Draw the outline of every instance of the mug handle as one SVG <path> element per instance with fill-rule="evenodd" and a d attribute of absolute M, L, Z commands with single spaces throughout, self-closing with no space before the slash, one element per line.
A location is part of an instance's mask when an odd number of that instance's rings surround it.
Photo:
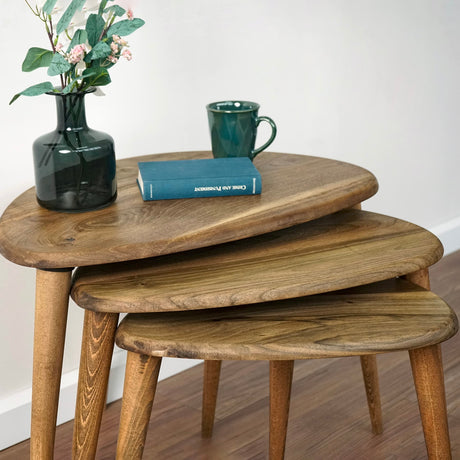
<path fill-rule="evenodd" d="M 276 136 L 277 132 L 277 128 L 275 123 L 271 118 L 264 116 L 260 116 L 262 117 L 257 117 L 256 122 L 256 128 L 260 123 L 260 122 L 264 121 L 269 123 L 272 129 L 272 131 L 271 135 L 269 139 L 265 144 L 258 148 L 252 151 L 251 156 L 251 160 L 253 160 L 257 154 L 263 151 L 264 150 L 272 143 Z"/>

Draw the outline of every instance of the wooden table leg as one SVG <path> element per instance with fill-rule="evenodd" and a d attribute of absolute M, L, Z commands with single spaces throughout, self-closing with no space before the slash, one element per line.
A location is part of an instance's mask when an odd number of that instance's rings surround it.
<path fill-rule="evenodd" d="M 202 410 L 202 437 L 211 437 L 212 435 L 215 416 L 217 398 L 222 360 L 204 360 L 204 367 L 203 391 Z"/>
<path fill-rule="evenodd" d="M 371 422 L 372 432 L 375 434 L 381 434 L 383 430 L 382 413 L 380 395 L 378 375 L 376 355 L 362 355 L 360 358 L 364 382 L 368 404 L 369 411 Z"/>
<path fill-rule="evenodd" d="M 293 376 L 294 363 L 293 359 L 288 361 L 270 361 L 270 401 L 269 446 L 269 460 L 280 460 L 284 459 L 289 410 L 292 380 Z"/>
<path fill-rule="evenodd" d="M 132 352 L 128 352 L 127 359 L 120 422 L 116 460 L 138 460 L 142 459 L 147 432 L 157 385 L 158 378 L 162 359 L 159 357 L 153 357 Z"/>
<path fill-rule="evenodd" d="M 441 351 L 441 344 L 409 351 L 412 369 L 418 400 L 429 460 L 435 459 L 440 460 L 451 459 L 451 454 L 445 394 L 444 380 Z M 405 276 L 408 280 L 427 289 L 430 289 L 429 271 L 427 267 Z"/>
<path fill-rule="evenodd" d="M 98 438 L 102 416 L 106 401 L 107 388 L 114 343 L 115 334 L 118 322 L 119 313 L 102 313 L 86 310 L 85 315 L 83 332 L 76 408 L 73 437 L 73 459 L 90 460 L 95 458 Z"/>
<path fill-rule="evenodd" d="M 426 269 L 421 269 L 412 273 L 408 274 L 402 277 L 415 284 L 418 285 L 428 290 L 430 289 L 429 270 L 428 268 L 424 268 Z"/>
<path fill-rule="evenodd" d="M 429 460 L 451 460 L 451 454 L 446 405 L 444 385 L 444 380 L 441 353 L 441 345 L 439 344 L 418 349 L 409 350 L 412 368 L 424 433 Z"/>
<path fill-rule="evenodd" d="M 71 269 L 66 270 L 36 270 L 36 294 L 34 339 L 32 401 L 30 458 L 34 460 L 49 460 L 53 458 L 55 434 L 62 367 L 68 308 L 68 303 L 71 280 Z"/>

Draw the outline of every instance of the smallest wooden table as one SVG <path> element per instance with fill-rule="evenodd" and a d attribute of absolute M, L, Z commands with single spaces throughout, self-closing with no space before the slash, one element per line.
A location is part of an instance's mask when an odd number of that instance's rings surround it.
<path fill-rule="evenodd" d="M 208 433 L 212 431 L 221 360 L 270 360 L 270 460 L 282 460 L 284 456 L 294 360 L 351 356 L 364 356 L 393 351 L 409 350 L 429 459 L 450 459 L 450 447 L 444 390 L 443 373 L 439 344 L 454 335 L 458 328 L 457 318 L 449 306 L 434 294 L 405 280 L 395 279 L 343 291 L 248 306 L 209 310 L 167 313 L 129 314 L 122 322 L 117 332 L 116 343 L 128 352 L 117 452 L 117 459 L 141 460 L 162 357 L 205 359 L 207 367 L 217 369 L 214 374 L 205 371 L 203 401 L 210 401 L 209 406 L 203 405 L 203 427 Z M 375 432 L 381 432 L 381 415 L 376 372 L 365 375 L 371 419 Z"/>

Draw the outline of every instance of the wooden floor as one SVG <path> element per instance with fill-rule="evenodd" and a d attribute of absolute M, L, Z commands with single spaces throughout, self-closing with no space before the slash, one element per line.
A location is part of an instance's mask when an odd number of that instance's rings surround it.
<path fill-rule="evenodd" d="M 427 458 L 407 353 L 392 353 L 378 356 L 384 424 L 384 434 L 375 436 L 371 433 L 360 369 L 359 358 L 347 358 L 296 362 L 294 374 L 286 454 L 286 460 L 354 460 L 358 459 L 387 460 L 415 460 Z M 144 458 L 166 460 L 258 460 L 267 458 L 268 436 L 268 364 L 264 362 L 224 362 L 222 372 L 214 435 L 211 440 L 203 440 L 200 436 L 201 384 L 201 365 L 159 383 L 156 399 L 154 405 Z M 460 334 L 443 344 L 447 402 L 454 460 L 460 457 Z M 445 258 L 431 269 L 432 290 L 441 296 L 460 314 L 460 251 Z M 104 417 L 97 459 L 114 459 L 120 402 L 115 402 L 108 407 Z M 55 455 L 56 460 L 70 459 L 72 422 L 58 427 Z M 19 460 L 28 458 L 28 441 L 0 453 L 0 460 Z"/>

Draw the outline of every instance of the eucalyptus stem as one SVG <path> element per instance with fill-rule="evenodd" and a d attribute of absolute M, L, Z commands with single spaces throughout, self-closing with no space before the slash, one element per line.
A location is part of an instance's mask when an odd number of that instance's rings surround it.
<path fill-rule="evenodd" d="M 46 29 L 49 40 L 54 54 L 56 53 L 56 48 L 54 42 L 54 38 L 53 40 L 54 34 L 53 25 L 52 21 L 51 16 L 48 16 L 48 20 L 45 24 Z M 64 79 L 63 74 L 60 74 L 61 86 L 61 88 L 63 91 L 66 85 Z"/>
<path fill-rule="evenodd" d="M 33 13 L 34 15 L 39 16 L 40 16 L 40 15 L 36 9 L 35 11 L 29 3 L 28 0 L 25 0 L 26 3 Z"/>
<path fill-rule="evenodd" d="M 106 34 L 109 29 L 113 24 L 116 17 L 116 16 L 113 12 L 112 15 L 107 21 L 106 25 L 103 29 L 98 40 L 99 41 L 101 41 Z"/>

